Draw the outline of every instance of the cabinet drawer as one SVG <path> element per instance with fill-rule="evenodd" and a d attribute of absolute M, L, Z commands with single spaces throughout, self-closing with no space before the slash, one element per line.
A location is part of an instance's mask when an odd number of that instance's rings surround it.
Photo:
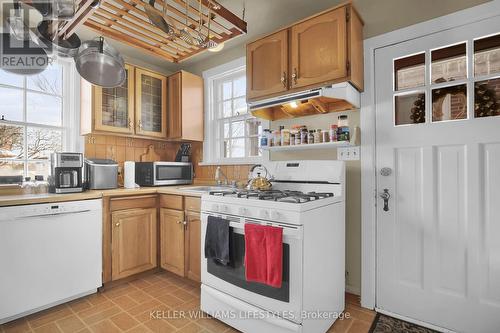
<path fill-rule="evenodd" d="M 183 210 L 183 203 L 182 196 L 165 194 L 160 195 L 160 207 L 174 209 L 179 210 Z"/>
<path fill-rule="evenodd" d="M 185 208 L 186 210 L 200 212 L 201 206 L 201 199 L 197 197 L 185 197 Z"/>
<path fill-rule="evenodd" d="M 113 211 L 130 209 L 137 208 L 156 208 L 157 202 L 157 195 L 148 195 L 146 196 L 133 196 L 113 198 L 110 201 L 110 209 L 113 213 Z"/>

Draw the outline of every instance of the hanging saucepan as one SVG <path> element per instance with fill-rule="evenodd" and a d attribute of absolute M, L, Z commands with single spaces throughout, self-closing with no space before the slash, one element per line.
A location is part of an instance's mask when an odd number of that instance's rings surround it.
<path fill-rule="evenodd" d="M 53 29 L 52 24 L 56 24 L 57 26 L 57 21 L 41 21 L 38 25 L 36 31 L 37 37 L 41 40 L 41 45 L 51 49 L 56 52 L 59 56 L 64 57 L 75 57 L 78 53 L 78 51 L 81 45 L 81 41 L 77 34 L 74 33 L 68 37 L 64 39 L 57 36 L 57 29 Z"/>
<path fill-rule="evenodd" d="M 84 42 L 80 48 L 75 60 L 75 65 L 79 73 L 83 78 L 91 83 L 102 87 L 111 88 L 119 86 L 126 80 L 126 73 L 124 65 L 124 61 L 120 54 L 111 46 L 105 42 L 103 37 L 98 37 L 98 38 Z"/>
<path fill-rule="evenodd" d="M 75 16 L 76 10 L 76 0 L 22 0 L 22 2 L 26 4 L 31 6 L 39 11 L 43 18 L 43 20 L 71 20 Z"/>

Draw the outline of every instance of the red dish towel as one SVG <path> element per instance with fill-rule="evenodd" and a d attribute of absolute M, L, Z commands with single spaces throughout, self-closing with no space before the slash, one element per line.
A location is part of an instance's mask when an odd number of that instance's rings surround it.
<path fill-rule="evenodd" d="M 282 259 L 283 255 L 282 238 L 283 232 L 282 228 L 276 227 L 259 225 L 250 223 L 245 223 L 245 269 L 247 281 L 263 283 L 276 288 L 281 288 L 282 282 Z"/>

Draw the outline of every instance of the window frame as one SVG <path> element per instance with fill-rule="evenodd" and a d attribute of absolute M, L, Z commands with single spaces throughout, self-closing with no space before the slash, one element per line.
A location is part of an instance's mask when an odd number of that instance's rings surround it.
<path fill-rule="evenodd" d="M 23 145 L 27 148 L 27 128 L 36 128 L 61 131 L 61 151 L 79 152 L 84 153 L 84 138 L 80 136 L 80 81 L 81 79 L 74 66 L 74 61 L 71 59 L 66 59 L 58 57 L 52 60 L 60 66 L 63 72 L 62 76 L 61 115 L 62 119 L 61 126 L 50 125 L 28 122 L 25 117 L 27 114 L 27 92 L 33 92 L 49 96 L 60 96 L 27 88 L 26 80 L 21 87 L 12 86 L 5 84 L 0 84 L 0 87 L 22 91 L 23 115 L 23 121 L 0 120 L 0 125 L 15 126 L 23 127 Z M 29 177 L 28 164 L 31 162 L 50 162 L 50 159 L 29 159 L 25 150 L 25 155 L 21 158 L 0 158 L 1 162 L 20 163 L 24 163 L 23 177 Z"/>
<path fill-rule="evenodd" d="M 223 138 L 224 134 L 224 119 L 245 120 L 253 118 L 250 113 L 226 118 L 217 118 L 218 111 L 215 98 L 217 92 L 215 86 L 215 82 L 224 78 L 236 75 L 242 71 L 246 71 L 246 58 L 242 57 L 222 65 L 213 68 L 203 72 L 204 84 L 205 125 L 203 149 L 203 161 L 198 164 L 203 165 L 214 165 L 223 164 L 228 165 L 251 164 L 261 164 L 267 152 L 263 150 L 261 156 L 229 157 L 223 157 L 224 142 Z M 262 128 L 269 128 L 269 121 L 260 119 Z M 245 154 L 248 154 L 248 147 L 245 146 L 246 150 Z M 249 139 L 246 135 L 244 139 Z"/>

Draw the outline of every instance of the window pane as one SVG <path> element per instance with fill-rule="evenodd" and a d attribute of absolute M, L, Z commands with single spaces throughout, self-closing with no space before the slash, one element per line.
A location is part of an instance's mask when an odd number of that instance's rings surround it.
<path fill-rule="evenodd" d="M 249 111 L 248 110 L 245 97 L 241 98 L 234 99 L 234 115 L 240 115 L 245 114 Z"/>
<path fill-rule="evenodd" d="M 231 140 L 231 157 L 235 158 L 245 157 L 245 139 L 243 138 L 241 139 L 237 139 Z"/>
<path fill-rule="evenodd" d="M 224 157 L 227 158 L 231 157 L 230 154 L 230 146 L 231 148 L 230 142 L 229 140 L 225 140 L 224 143 L 224 149 L 223 147 L 224 152 L 222 153 L 224 153 Z"/>
<path fill-rule="evenodd" d="M 497 35 L 481 39 L 474 41 L 474 76 L 497 74 L 495 73 L 500 73 L 500 34 Z"/>
<path fill-rule="evenodd" d="M 230 99 L 229 101 L 223 102 L 222 107 L 222 114 L 224 118 L 231 117 L 232 115 L 232 103 Z"/>
<path fill-rule="evenodd" d="M 62 102 L 60 97 L 46 95 L 38 93 L 27 92 L 27 121 L 33 123 L 57 126 L 62 126 Z"/>
<path fill-rule="evenodd" d="M 395 125 L 401 125 L 421 123 L 425 123 L 425 93 L 417 92 L 413 93 L 395 96 Z"/>
<path fill-rule="evenodd" d="M 62 96 L 62 67 L 57 64 L 52 64 L 45 70 L 41 73 L 37 75 L 27 76 L 27 88 L 38 91 Z"/>
<path fill-rule="evenodd" d="M 234 97 L 238 97 L 245 96 L 246 92 L 246 78 L 247 77 L 243 76 L 234 81 Z"/>
<path fill-rule="evenodd" d="M 61 131 L 44 129 L 40 128 L 28 128 L 27 136 L 28 144 L 28 159 L 49 159 L 52 152 L 62 150 L 62 136 Z"/>
<path fill-rule="evenodd" d="M 461 85 L 439 89 L 432 90 L 432 109 L 433 113 L 432 118 L 432 122 L 450 120 L 467 119 L 467 89 L 465 84 Z"/>
<path fill-rule="evenodd" d="M 260 142 L 258 138 L 259 137 L 252 137 L 248 139 L 249 151 L 249 156 L 261 156 L 260 145 L 259 147 Z"/>
<path fill-rule="evenodd" d="M 231 137 L 241 137 L 245 136 L 245 122 L 243 121 L 236 121 L 238 122 L 233 122 L 231 125 Z"/>
<path fill-rule="evenodd" d="M 15 159 L 23 157 L 23 152 L 24 134 L 23 127 L 18 126 L 0 125 L 0 158 L 4 159 L 9 158 L 15 158 Z"/>
<path fill-rule="evenodd" d="M 13 161 L 0 161 L 0 176 L 13 176 L 24 175 L 24 164 L 23 162 Z"/>
<path fill-rule="evenodd" d="M 410 88 L 420 87 L 425 85 L 425 53 L 415 55 L 395 60 L 394 62 L 395 82 L 395 91 Z"/>
<path fill-rule="evenodd" d="M 261 122 L 259 119 L 253 118 L 251 118 L 246 120 L 247 131 L 247 135 L 250 136 L 256 136 L 260 134 L 261 134 L 262 130 Z"/>
<path fill-rule="evenodd" d="M 0 97 L 2 101 L 2 106 L 0 110 L 0 117 L 4 117 L 5 120 L 14 121 L 23 121 L 23 91 L 19 89 L 0 88 Z"/>
<path fill-rule="evenodd" d="M 466 44 L 462 42 L 462 44 L 450 46 L 445 48 L 434 50 L 431 53 L 432 65 L 431 67 L 432 83 L 439 83 L 458 80 L 466 78 L 467 71 L 466 52 Z"/>
<path fill-rule="evenodd" d="M 46 161 L 37 161 L 35 162 L 28 162 L 28 176 L 32 178 L 33 179 L 38 175 L 42 175 L 46 181 L 48 177 L 50 172 L 50 162 Z"/>
<path fill-rule="evenodd" d="M 24 76 L 20 75 L 13 74 L 0 70 L 0 84 L 8 85 L 13 86 L 19 87 L 23 87 L 23 84 Z"/>
<path fill-rule="evenodd" d="M 475 86 L 474 107 L 475 117 L 481 117 L 496 116 L 500 115 L 500 78 L 496 78 L 498 79 L 493 79 L 484 81 L 476 82 Z"/>
<path fill-rule="evenodd" d="M 222 95 L 223 99 L 224 100 L 231 99 L 232 97 L 232 83 L 231 81 L 227 81 L 222 84 L 223 97 Z"/>
<path fill-rule="evenodd" d="M 231 123 L 227 122 L 225 123 L 224 124 L 224 138 L 229 138 L 230 136 L 230 124 Z"/>

